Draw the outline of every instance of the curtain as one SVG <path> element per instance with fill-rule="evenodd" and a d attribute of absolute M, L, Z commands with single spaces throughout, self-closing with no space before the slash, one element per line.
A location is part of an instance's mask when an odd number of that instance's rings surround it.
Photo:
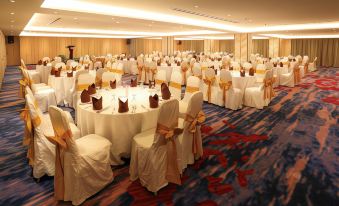
<path fill-rule="evenodd" d="M 253 54 L 257 54 L 257 53 L 264 56 L 264 57 L 268 57 L 269 55 L 269 40 L 267 39 L 253 39 L 252 42 L 252 52 Z"/>
<path fill-rule="evenodd" d="M 5 41 L 5 37 L 1 30 L 0 31 L 0 90 L 1 88 L 1 87 L 5 71 L 6 65 L 6 50 Z"/>
<path fill-rule="evenodd" d="M 202 40 L 175 40 L 174 50 L 177 51 L 190 51 L 203 52 L 204 50 L 204 41 Z M 182 43 L 179 43 L 180 42 Z"/>
<path fill-rule="evenodd" d="M 317 66 L 334 67 L 339 67 L 339 39 L 292 39 L 291 42 L 291 51 L 292 55 L 300 55 L 304 56 L 305 55 L 309 56 L 311 62 L 315 57 L 319 58 L 317 60 Z"/>

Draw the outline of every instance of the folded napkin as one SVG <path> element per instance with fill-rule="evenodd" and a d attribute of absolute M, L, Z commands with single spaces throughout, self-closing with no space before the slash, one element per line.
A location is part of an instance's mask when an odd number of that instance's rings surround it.
<path fill-rule="evenodd" d="M 133 87 L 137 87 L 137 79 L 131 79 L 131 85 L 129 86 Z"/>
<path fill-rule="evenodd" d="M 58 69 L 54 71 L 56 72 L 54 73 L 55 77 L 60 77 L 61 73 L 61 68 Z"/>
<path fill-rule="evenodd" d="M 181 64 L 179 60 L 177 63 L 177 66 L 181 66 Z"/>
<path fill-rule="evenodd" d="M 283 63 L 281 61 L 279 65 L 281 66 L 279 67 L 283 67 Z"/>
<path fill-rule="evenodd" d="M 76 71 L 77 70 L 77 66 L 73 66 L 72 69 L 72 71 Z"/>
<path fill-rule="evenodd" d="M 171 66 L 171 63 L 169 62 L 166 63 L 168 64 L 166 65 Z"/>
<path fill-rule="evenodd" d="M 73 77 L 73 71 L 69 72 L 67 72 L 67 77 Z"/>
<path fill-rule="evenodd" d="M 47 61 L 43 61 L 43 66 L 47 66 L 48 62 Z"/>
<path fill-rule="evenodd" d="M 230 65 L 229 70 L 233 70 L 233 66 L 231 66 Z"/>
<path fill-rule="evenodd" d="M 170 99 L 171 95 L 171 93 L 166 83 L 162 83 L 161 86 L 162 99 L 166 100 Z"/>
<path fill-rule="evenodd" d="M 111 89 L 116 89 L 116 80 L 112 81 L 110 81 L 110 85 Z"/>
<path fill-rule="evenodd" d="M 254 72 L 255 73 L 253 68 L 250 68 L 249 71 L 249 76 L 254 76 Z"/>
<path fill-rule="evenodd" d="M 94 83 L 88 86 L 88 91 L 89 95 L 92 95 L 96 93 L 96 87 Z"/>
<path fill-rule="evenodd" d="M 42 65 L 42 60 L 39 60 L 38 63 L 38 65 Z"/>
<path fill-rule="evenodd" d="M 90 95 L 86 89 L 82 91 L 80 96 L 82 104 L 83 103 L 91 102 L 90 101 Z"/>
<path fill-rule="evenodd" d="M 245 77 L 245 70 L 240 70 L 240 75 L 241 77 Z"/>
<path fill-rule="evenodd" d="M 149 81 L 149 88 L 152 88 L 152 85 L 155 86 L 155 80 L 151 81 L 150 79 Z"/>
<path fill-rule="evenodd" d="M 85 65 L 85 69 L 88 70 L 89 70 L 89 65 Z"/>
<path fill-rule="evenodd" d="M 50 70 L 50 75 L 55 75 L 56 68 L 52 67 L 51 72 Z"/>
<path fill-rule="evenodd" d="M 149 96 L 150 109 L 151 108 L 157 108 L 159 103 L 159 98 L 157 94 L 153 95 L 155 96 Z"/>
<path fill-rule="evenodd" d="M 123 98 L 119 98 L 119 105 L 118 112 L 121 113 L 127 112 L 129 111 L 128 102 L 128 98 L 124 97 Z"/>
<path fill-rule="evenodd" d="M 93 110 L 101 110 L 102 108 L 102 98 L 101 96 L 98 100 L 96 97 L 92 97 L 92 100 Z"/>
<path fill-rule="evenodd" d="M 273 63 L 273 66 L 276 67 L 277 67 L 277 63 Z"/>
<path fill-rule="evenodd" d="M 157 61 L 157 66 L 161 66 L 161 62 L 159 61 Z"/>

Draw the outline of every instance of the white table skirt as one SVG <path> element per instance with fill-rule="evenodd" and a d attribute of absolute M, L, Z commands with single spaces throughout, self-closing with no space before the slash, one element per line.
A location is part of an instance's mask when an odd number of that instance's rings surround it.
<path fill-rule="evenodd" d="M 43 83 L 48 84 L 48 80 L 52 67 L 50 66 L 36 65 L 36 71 L 39 72 L 40 76 L 41 83 Z"/>
<path fill-rule="evenodd" d="M 240 89 L 243 93 L 244 94 L 246 88 L 255 86 L 257 81 L 257 79 L 256 75 L 254 76 L 249 76 L 248 72 L 247 74 L 246 72 L 245 77 L 241 77 L 239 71 L 233 71 L 231 72 L 232 76 L 232 84 L 234 88 L 236 88 Z"/>
<path fill-rule="evenodd" d="M 57 104 L 59 105 L 63 105 L 64 103 L 64 101 L 67 97 L 67 95 L 72 95 L 70 94 L 70 90 L 73 86 L 75 81 L 75 72 L 73 72 L 73 77 L 67 77 L 67 76 L 66 72 L 62 72 L 60 76 L 61 77 L 56 77 L 53 75 L 49 75 L 48 82 L 49 86 L 51 86 L 55 91 Z"/>
<path fill-rule="evenodd" d="M 104 137 L 112 142 L 111 153 L 111 165 L 118 165 L 123 163 L 120 157 L 130 157 L 131 151 L 131 146 L 132 138 L 137 134 L 148 129 L 157 127 L 156 126 L 158 114 L 158 109 L 153 109 L 149 108 L 149 89 L 137 87 L 135 88 L 129 88 L 128 91 L 129 112 L 125 113 L 118 113 L 118 96 L 126 96 L 126 88 L 118 87 L 117 89 L 111 90 L 99 90 L 97 95 L 103 96 L 103 107 L 102 111 L 98 113 L 92 109 L 92 104 L 84 104 L 79 102 L 77 108 L 77 123 L 82 135 L 85 135 L 93 133 Z M 133 95 L 135 95 L 137 107 L 135 113 L 132 113 L 132 103 Z M 112 115 L 113 109 L 113 93 L 115 96 L 114 112 Z M 161 100 L 159 104 L 163 103 Z"/>

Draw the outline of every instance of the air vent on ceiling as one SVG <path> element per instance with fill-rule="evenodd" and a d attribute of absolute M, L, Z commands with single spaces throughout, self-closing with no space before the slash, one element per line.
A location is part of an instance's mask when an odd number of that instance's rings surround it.
<path fill-rule="evenodd" d="M 173 8 L 172 10 L 184 13 L 193 15 L 200 16 L 212 19 L 228 22 L 233 23 L 238 23 L 240 22 L 236 21 L 220 17 L 214 16 L 207 14 L 197 12 L 189 10 L 182 9 L 178 8 Z"/>
<path fill-rule="evenodd" d="M 50 22 L 48 25 L 49 25 L 53 24 L 61 19 L 62 18 L 59 18 L 55 19 L 55 20 Z"/>

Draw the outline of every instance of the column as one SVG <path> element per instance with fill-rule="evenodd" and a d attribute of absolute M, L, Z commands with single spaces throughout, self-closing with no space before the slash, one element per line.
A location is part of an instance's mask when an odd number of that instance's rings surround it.
<path fill-rule="evenodd" d="M 252 52 L 252 34 L 246 33 L 242 33 L 240 34 L 235 34 L 234 37 L 234 56 L 236 61 L 243 62 L 249 61 L 250 55 Z"/>
<path fill-rule="evenodd" d="M 162 54 L 165 55 L 170 55 L 174 54 L 174 42 L 175 44 L 174 37 L 172 36 L 165 36 L 167 37 L 162 37 Z"/>
<path fill-rule="evenodd" d="M 274 58 L 279 56 L 280 46 L 280 39 L 278 38 L 269 38 L 269 57 Z"/>

